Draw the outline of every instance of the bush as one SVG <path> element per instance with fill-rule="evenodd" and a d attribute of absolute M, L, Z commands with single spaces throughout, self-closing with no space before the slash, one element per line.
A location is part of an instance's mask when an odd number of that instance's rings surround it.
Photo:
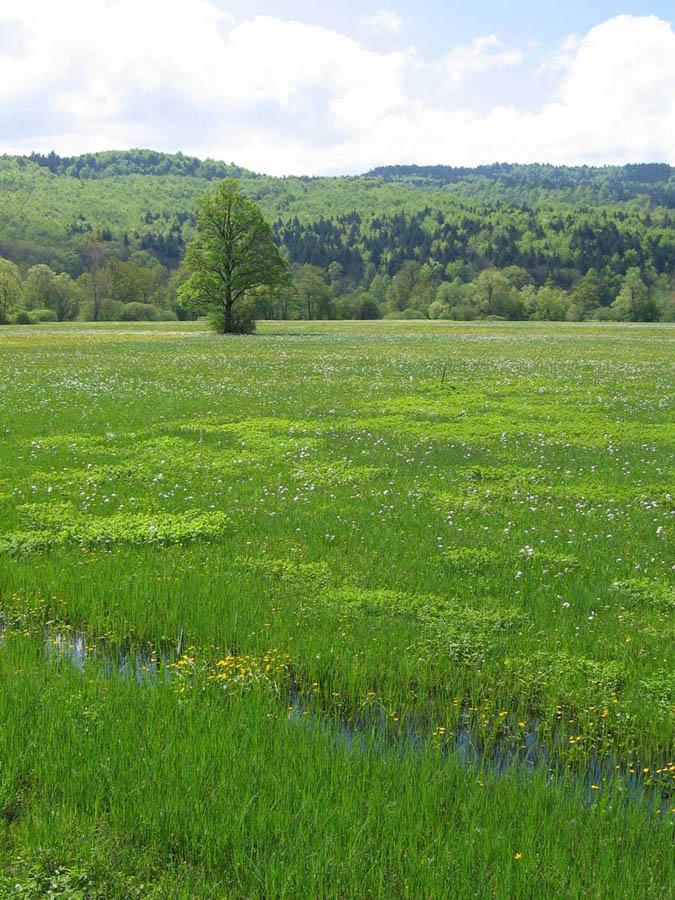
<path fill-rule="evenodd" d="M 256 328 L 255 311 L 255 306 L 254 302 L 246 301 L 240 301 L 234 305 L 232 310 L 233 328 L 231 333 L 238 334 L 249 334 L 254 332 Z M 209 319 L 210 326 L 215 332 L 224 333 L 225 315 L 224 310 L 220 309 L 210 312 Z"/>
<path fill-rule="evenodd" d="M 14 324 L 19 325 L 28 325 L 33 324 L 33 320 L 29 314 L 26 310 L 20 310 L 14 317 Z"/>
<path fill-rule="evenodd" d="M 455 307 L 443 310 L 440 315 L 440 319 L 459 321 L 471 321 L 476 319 L 477 315 L 475 307 L 469 304 L 460 304 Z"/>
<path fill-rule="evenodd" d="M 381 318 L 380 308 L 375 300 L 371 298 L 366 298 L 361 302 L 359 312 L 359 318 L 363 320 L 372 320 Z"/>
<path fill-rule="evenodd" d="M 122 302 L 108 298 L 103 298 L 99 303 L 98 321 L 119 321 L 124 305 Z M 80 312 L 80 318 L 86 321 L 96 321 L 95 316 L 94 302 L 90 300 L 81 305 Z"/>
<path fill-rule="evenodd" d="M 335 319 L 348 320 L 360 318 L 360 314 L 361 304 L 359 299 L 352 296 L 339 297 L 335 302 Z"/>
<path fill-rule="evenodd" d="M 120 314 L 120 321 L 154 321 L 158 319 L 160 315 L 160 310 L 155 306 L 151 304 L 140 302 L 130 302 L 124 304 Z"/>
<path fill-rule="evenodd" d="M 661 312 L 660 321 L 665 322 L 675 322 L 675 291 L 674 293 L 663 302 Z"/>
<path fill-rule="evenodd" d="M 54 310 L 45 308 L 40 308 L 31 311 L 30 316 L 34 323 L 47 322 L 56 322 L 58 319 L 56 312 Z"/>

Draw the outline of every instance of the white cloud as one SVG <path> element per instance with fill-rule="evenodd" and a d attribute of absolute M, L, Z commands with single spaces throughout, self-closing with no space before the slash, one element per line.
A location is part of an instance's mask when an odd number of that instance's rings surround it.
<path fill-rule="evenodd" d="M 62 154 L 139 145 L 213 156 L 271 173 L 356 172 L 384 162 L 475 164 L 498 160 L 568 162 L 675 161 L 675 35 L 670 24 L 655 17 L 618 16 L 594 28 L 583 38 L 563 45 L 548 65 L 559 83 L 539 109 L 525 111 L 514 104 L 497 106 L 480 115 L 468 110 L 463 89 L 476 75 L 521 64 L 522 51 L 505 47 L 494 34 L 451 49 L 439 59 L 422 61 L 414 49 L 378 54 L 338 31 L 267 16 L 235 23 L 209 0 L 64 0 L 56 5 L 38 0 L 7 0 L 0 6 L 0 49 L 0 86 L 0 153 L 55 149 Z M 446 93 L 431 92 L 425 72 L 444 79 Z"/>
<path fill-rule="evenodd" d="M 559 73 L 567 71 L 571 67 L 582 40 L 576 35 L 572 34 L 566 37 L 561 43 L 558 49 L 549 57 L 543 60 L 538 67 L 538 73 L 547 73 L 545 72 Z"/>
<path fill-rule="evenodd" d="M 379 9 L 372 15 L 368 17 L 362 18 L 362 25 L 369 31 L 377 35 L 394 35 L 400 32 L 406 21 L 394 10 L 386 9 Z"/>
<path fill-rule="evenodd" d="M 521 49 L 507 49 L 496 34 L 476 38 L 469 46 L 459 46 L 453 49 L 439 61 L 438 66 L 444 73 L 447 86 L 453 89 L 457 88 L 467 77 L 497 68 L 517 66 L 523 61 L 524 55 Z"/>

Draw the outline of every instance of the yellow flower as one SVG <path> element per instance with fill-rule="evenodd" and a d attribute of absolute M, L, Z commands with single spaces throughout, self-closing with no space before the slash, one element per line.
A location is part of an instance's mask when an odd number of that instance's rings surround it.
<path fill-rule="evenodd" d="M 514 859 L 517 860 L 521 859 L 522 858 L 522 854 L 523 853 L 519 852 L 514 855 Z"/>

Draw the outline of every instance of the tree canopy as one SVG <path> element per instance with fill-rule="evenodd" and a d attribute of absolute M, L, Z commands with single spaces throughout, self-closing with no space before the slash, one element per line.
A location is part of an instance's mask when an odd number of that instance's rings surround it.
<path fill-rule="evenodd" d="M 246 299 L 251 300 L 263 288 L 273 289 L 282 286 L 287 280 L 287 264 L 272 239 L 271 229 L 256 204 L 242 195 L 237 180 L 227 179 L 220 183 L 214 192 L 207 194 L 198 201 L 196 219 L 197 237 L 187 245 L 185 263 L 190 276 L 179 288 L 179 299 L 192 307 L 209 312 L 216 327 L 226 333 L 240 333 L 252 330 L 253 312 L 243 304 Z"/>
<path fill-rule="evenodd" d="M 294 287 L 251 293 L 235 305 L 241 315 L 255 297 L 258 317 L 358 317 L 368 314 L 406 316 L 411 309 L 428 315 L 462 319 L 488 315 L 513 318 L 622 319 L 630 318 L 672 320 L 675 315 L 675 167 L 660 164 L 592 167 L 498 164 L 473 168 L 398 166 L 377 169 L 362 176 L 274 178 L 215 161 L 133 149 L 62 158 L 53 153 L 28 157 L 0 156 L 0 255 L 16 263 L 25 311 L 8 305 L 10 319 L 21 311 L 35 317 L 49 310 L 66 319 L 74 314 L 76 298 L 64 305 L 35 277 L 26 285 L 28 271 L 40 264 L 78 280 L 80 318 L 118 317 L 128 303 L 139 303 L 170 316 L 191 317 L 205 308 L 204 297 L 183 295 L 182 306 L 177 305 L 178 288 L 192 273 L 181 266 L 187 244 L 197 237 L 197 200 L 221 178 L 235 176 L 243 197 L 255 203 L 272 226 L 272 239 L 293 270 Z M 644 289 L 631 277 L 620 303 L 614 305 L 631 269 L 636 269 Z"/>

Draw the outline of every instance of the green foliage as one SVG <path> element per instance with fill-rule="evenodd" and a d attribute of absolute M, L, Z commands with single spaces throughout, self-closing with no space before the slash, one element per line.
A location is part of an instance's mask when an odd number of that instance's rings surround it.
<path fill-rule="evenodd" d="M 120 312 L 120 321 L 153 321 L 162 318 L 162 313 L 157 307 L 151 304 L 140 302 L 129 302 L 122 305 Z"/>
<path fill-rule="evenodd" d="M 229 319 L 227 321 L 225 309 L 214 309 L 209 312 L 208 319 L 210 327 L 217 333 L 227 333 L 243 335 L 255 333 L 256 327 L 256 309 L 254 301 L 243 298 L 232 309 Z"/>
<path fill-rule="evenodd" d="M 58 321 L 75 319 L 79 309 L 80 290 L 73 280 L 66 273 L 56 274 L 48 265 L 36 265 L 29 269 L 23 282 L 22 289 L 23 302 L 26 310 L 49 309 L 54 312 L 55 317 Z"/>
<path fill-rule="evenodd" d="M 95 890 L 95 886 L 86 870 L 77 866 L 59 866 L 40 865 L 32 867 L 20 881 L 11 885 L 12 892 L 11 896 L 17 900 L 66 900 L 93 900 L 96 896 L 101 897 L 101 892 Z"/>
<path fill-rule="evenodd" d="M 50 296 L 53 290 L 53 283 L 55 274 L 48 265 L 37 265 L 30 268 L 23 283 L 23 299 L 26 309 L 31 309 L 48 306 L 48 302 L 51 298 Z"/>
<path fill-rule="evenodd" d="M 115 898 L 122 900 L 148 900 L 152 897 L 159 899 L 159 893 L 141 880 L 116 870 L 112 861 L 94 858 L 89 865 L 78 861 L 66 861 L 62 858 L 70 854 L 59 854 L 39 848 L 27 859 L 19 858 L 10 865 L 10 870 L 0 874 L 0 900 L 111 900 Z"/>
<path fill-rule="evenodd" d="M 356 178 L 271 178 L 215 162 L 142 150 L 61 158 L 55 155 L 1 158 L 0 253 L 28 268 L 40 263 L 75 277 L 88 275 L 82 285 L 88 302 L 100 297 L 173 306 L 177 284 L 168 289 L 169 271 L 178 268 L 187 243 L 194 238 L 197 200 L 215 179 L 235 175 L 243 195 L 257 204 L 273 226 L 273 239 L 292 265 L 316 267 L 328 285 L 333 299 L 351 298 L 333 309 L 320 292 L 321 303 L 310 302 L 311 315 L 361 317 L 353 292 L 369 291 L 381 311 L 414 307 L 426 313 L 432 301 L 441 300 L 443 318 L 470 319 L 483 315 L 577 320 L 607 318 L 596 310 L 607 308 L 617 299 L 627 270 L 636 267 L 649 292 L 649 304 L 636 314 L 651 319 L 672 317 L 674 180 L 670 166 L 572 167 L 495 165 L 468 169 L 395 167 Z M 499 271 L 516 293 L 546 285 L 564 293 L 562 303 L 543 298 L 540 308 L 523 313 L 526 298 L 497 298 L 504 309 L 483 314 L 478 305 L 486 305 L 483 288 L 444 300 L 437 292 L 446 283 L 471 284 L 484 269 Z M 259 317 L 295 318 L 308 315 L 306 299 L 271 290 L 257 300 Z M 91 266 L 82 252 L 82 242 L 95 238 L 104 257 L 118 261 L 118 273 L 108 272 L 100 289 L 91 283 Z M 159 270 L 146 259 L 139 272 L 133 257 L 140 252 L 152 258 Z M 179 315 L 191 318 L 196 314 L 185 297 Z M 621 317 L 634 315 L 618 308 Z"/>
<path fill-rule="evenodd" d="M 293 273 L 293 284 L 295 299 L 303 318 L 311 319 L 332 318 L 332 312 L 333 308 L 331 291 L 326 281 L 326 277 L 321 269 L 315 266 L 305 264 L 297 267 Z M 331 283 L 335 284 L 335 277 Z"/>
<path fill-rule="evenodd" d="M 9 323 L 13 314 L 15 313 L 19 305 L 21 292 L 19 282 L 8 265 L 0 266 L 0 325 Z"/>
<path fill-rule="evenodd" d="M 228 525 L 228 517 L 220 511 L 201 512 L 197 510 L 188 510 L 181 515 L 152 514 L 140 513 L 118 514 L 112 517 L 90 517 L 73 515 L 72 510 L 49 510 L 39 505 L 28 505 L 22 509 L 22 514 L 35 528 L 31 531 L 0 535 L 0 554 L 27 554 L 72 543 L 84 546 L 107 545 L 120 543 L 143 544 L 153 544 L 180 543 L 217 537 L 225 531 Z"/>
<path fill-rule="evenodd" d="M 37 323 L 55 322 L 59 320 L 56 313 L 53 309 L 41 308 L 43 309 L 33 309 L 28 314 L 31 321 Z"/>
<path fill-rule="evenodd" d="M 237 182 L 230 179 L 220 183 L 215 192 L 205 195 L 199 202 L 197 212 L 197 238 L 187 246 L 185 262 L 190 277 L 178 288 L 178 299 L 189 306 L 215 313 L 214 326 L 225 333 L 247 333 L 252 330 L 252 317 L 248 311 L 239 314 L 238 305 L 247 299 L 251 300 L 256 292 L 263 288 L 272 289 L 286 284 L 286 264 L 272 240 L 271 231 L 256 204 L 242 196 Z"/>
<path fill-rule="evenodd" d="M 597 202 L 600 198 L 621 201 L 646 195 L 657 203 L 672 206 L 675 201 L 675 168 L 666 164 L 631 164 L 624 166 L 578 167 L 537 164 L 526 165 L 501 163 L 470 168 L 466 167 L 402 165 L 379 167 L 367 173 L 367 177 L 380 178 L 387 182 L 398 182 L 420 187 L 432 185 L 446 188 L 455 184 L 473 190 L 489 188 L 498 183 L 501 197 L 514 199 L 516 192 L 522 196 L 550 197 L 576 190 L 578 202 Z"/>
<path fill-rule="evenodd" d="M 245 174 L 246 170 L 238 166 L 209 159 L 202 161 L 194 157 L 186 156 L 181 153 L 171 154 L 144 149 L 135 149 L 127 151 L 107 151 L 71 157 L 60 157 L 52 151 L 47 155 L 33 153 L 29 156 L 30 161 L 48 169 L 51 173 L 85 179 L 109 178 L 133 174 L 162 176 L 171 175 L 183 177 L 190 176 L 207 180 L 216 180 Z"/>
<path fill-rule="evenodd" d="M 612 305 L 612 311 L 617 319 L 625 321 L 656 321 L 658 317 L 658 309 L 655 302 L 650 298 L 647 286 L 642 279 L 639 268 L 632 267 L 625 275 L 621 289 L 616 299 Z"/>
<path fill-rule="evenodd" d="M 377 319 L 381 317 L 381 313 L 378 305 L 374 298 L 366 295 L 361 298 L 359 304 L 357 317 L 363 320 L 373 319 Z"/>
<path fill-rule="evenodd" d="M 260 323 L 261 340 L 220 340 L 198 323 L 98 326 L 67 322 L 43 329 L 3 329 L 0 335 L 0 391 L 6 413 L 0 451 L 0 899 L 197 900 L 258 898 L 339 897 L 445 897 L 538 898 L 665 898 L 674 882 L 675 705 L 672 564 L 672 327 L 655 324 L 438 321 Z"/>
<path fill-rule="evenodd" d="M 106 297 L 102 297 L 97 300 L 90 299 L 85 301 L 82 305 L 80 311 L 80 318 L 85 321 L 120 321 L 124 308 L 124 304 L 111 298 Z"/>

